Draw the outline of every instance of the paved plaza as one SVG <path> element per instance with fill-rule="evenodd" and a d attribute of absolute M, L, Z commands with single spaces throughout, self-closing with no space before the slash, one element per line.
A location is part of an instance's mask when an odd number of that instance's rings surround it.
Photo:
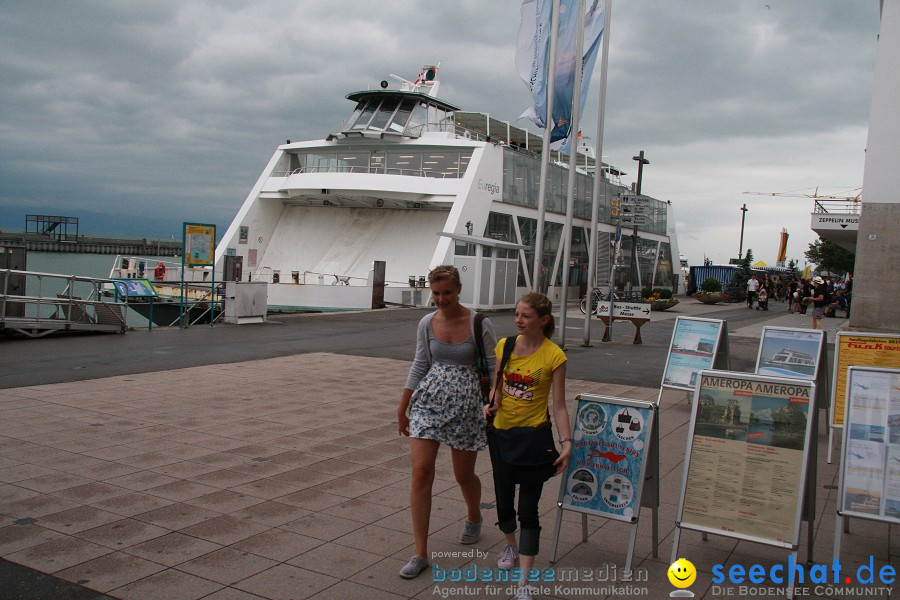
<path fill-rule="evenodd" d="M 397 435 L 396 406 L 409 366 L 409 360 L 311 351 L 287 356 L 0 389 L 0 555 L 6 561 L 76 584 L 90 596 L 140 600 L 377 599 L 458 597 L 509 598 L 509 584 L 436 581 L 440 572 L 427 571 L 415 580 L 399 579 L 397 572 L 413 552 L 409 505 L 408 440 Z M 634 562 L 637 576 L 645 572 L 647 581 L 623 582 L 620 574 L 605 582 L 584 580 L 547 588 L 545 598 L 667 598 L 673 589 L 667 580 L 691 402 L 685 392 L 665 391 L 661 404 L 659 553 L 653 557 L 650 510 L 642 511 Z M 429 549 L 440 568 L 495 568 L 503 537 L 496 528 L 489 458 L 482 452 L 476 468 L 482 479 L 485 526 L 481 541 L 471 547 L 458 544 L 465 508 L 449 462 L 449 451 L 439 453 Z M 587 519 L 587 541 L 582 541 L 582 515 L 566 511 L 554 569 L 595 573 L 604 565 L 624 566 L 630 525 L 592 516 Z M 692 589 L 697 597 L 713 598 L 711 565 L 787 563 L 787 550 L 685 531 L 680 550 L 700 571 Z M 841 564 L 854 570 L 873 556 L 875 565 L 900 564 L 900 528 L 856 519 L 843 539 Z M 816 563 L 831 563 L 838 464 L 826 465 L 826 415 L 820 414 L 814 556 Z M 658 380 L 636 380 L 633 385 L 572 378 L 566 383 L 569 402 L 580 392 L 647 400 L 658 398 Z M 550 567 L 559 478 L 547 483 L 541 504 L 543 529 L 538 567 Z M 751 340 L 763 326 L 756 323 L 730 333 Z M 804 524 L 799 559 L 808 557 Z M 771 315 L 780 324 L 800 315 Z M 607 355 L 610 346 L 590 350 Z"/>

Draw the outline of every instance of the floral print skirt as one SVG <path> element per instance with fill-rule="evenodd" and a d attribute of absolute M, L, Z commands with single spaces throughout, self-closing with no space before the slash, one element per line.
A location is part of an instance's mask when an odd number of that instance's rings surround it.
<path fill-rule="evenodd" d="M 486 429 L 482 414 L 483 405 L 479 375 L 474 367 L 435 361 L 412 394 L 408 410 L 410 437 L 434 440 L 459 450 L 480 451 L 486 447 Z"/>

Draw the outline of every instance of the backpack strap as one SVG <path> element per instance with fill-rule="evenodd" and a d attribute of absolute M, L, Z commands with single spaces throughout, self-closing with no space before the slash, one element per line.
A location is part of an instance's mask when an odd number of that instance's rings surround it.
<path fill-rule="evenodd" d="M 490 382 L 491 376 L 488 365 L 487 356 L 484 345 L 483 334 L 483 322 L 486 317 L 483 313 L 476 312 L 474 319 L 474 332 L 476 352 L 476 367 L 478 371 L 483 395 L 483 402 L 488 404 L 491 387 Z"/>

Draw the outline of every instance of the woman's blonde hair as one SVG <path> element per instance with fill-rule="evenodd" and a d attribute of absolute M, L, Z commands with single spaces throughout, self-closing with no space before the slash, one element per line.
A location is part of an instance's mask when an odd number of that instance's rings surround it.
<path fill-rule="evenodd" d="M 461 287 L 461 282 L 459 272 L 456 267 L 449 265 L 440 265 L 431 270 L 428 276 L 429 284 L 448 279 L 453 281 L 456 286 Z"/>
<path fill-rule="evenodd" d="M 555 321 L 552 312 L 552 303 L 548 297 L 543 294 L 536 292 L 532 292 L 524 295 L 519 299 L 517 303 L 524 303 L 537 312 L 539 317 L 549 316 L 549 320 L 542 330 L 546 338 L 551 338 L 555 329 Z"/>

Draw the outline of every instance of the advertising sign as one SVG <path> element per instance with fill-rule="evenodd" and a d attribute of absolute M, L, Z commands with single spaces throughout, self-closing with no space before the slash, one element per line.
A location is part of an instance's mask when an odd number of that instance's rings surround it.
<path fill-rule="evenodd" d="M 632 522 L 637 520 L 640 507 L 640 498 L 654 412 L 652 403 L 582 393 L 576 398 L 577 404 L 573 436 L 573 448 L 568 467 L 563 479 L 562 508 Z"/>
<path fill-rule="evenodd" d="M 811 407 L 815 393 L 815 383 L 808 380 L 764 377 L 752 374 L 702 370 L 696 391 L 688 438 L 679 512 L 679 526 L 789 548 L 798 543 L 813 411 Z"/>
<path fill-rule="evenodd" d="M 847 381 L 847 369 L 851 366 L 883 367 L 888 368 L 900 368 L 900 335 L 837 332 L 835 347 L 835 362 L 832 388 L 834 396 L 832 403 L 831 423 L 833 427 L 842 427 L 844 422 Z"/>
<path fill-rule="evenodd" d="M 847 378 L 846 394 L 848 398 L 845 430 L 843 439 L 841 468 L 840 505 L 839 514 L 886 521 L 900 525 L 900 369 L 879 369 L 850 366 Z"/>
<path fill-rule="evenodd" d="M 757 374 L 816 380 L 824 338 L 824 332 L 820 330 L 794 329 L 770 327 L 764 327 L 755 369 Z"/>
<path fill-rule="evenodd" d="M 663 376 L 662 386 L 690 390 L 694 389 L 698 375 L 701 370 L 724 366 L 723 362 L 727 363 L 727 356 L 722 360 L 715 360 L 720 353 L 720 340 L 726 327 L 724 321 L 719 320 L 678 317 L 674 328 Z"/>
<path fill-rule="evenodd" d="M 187 266 L 209 266 L 213 264 L 215 252 L 215 225 L 184 223 L 184 261 Z"/>

